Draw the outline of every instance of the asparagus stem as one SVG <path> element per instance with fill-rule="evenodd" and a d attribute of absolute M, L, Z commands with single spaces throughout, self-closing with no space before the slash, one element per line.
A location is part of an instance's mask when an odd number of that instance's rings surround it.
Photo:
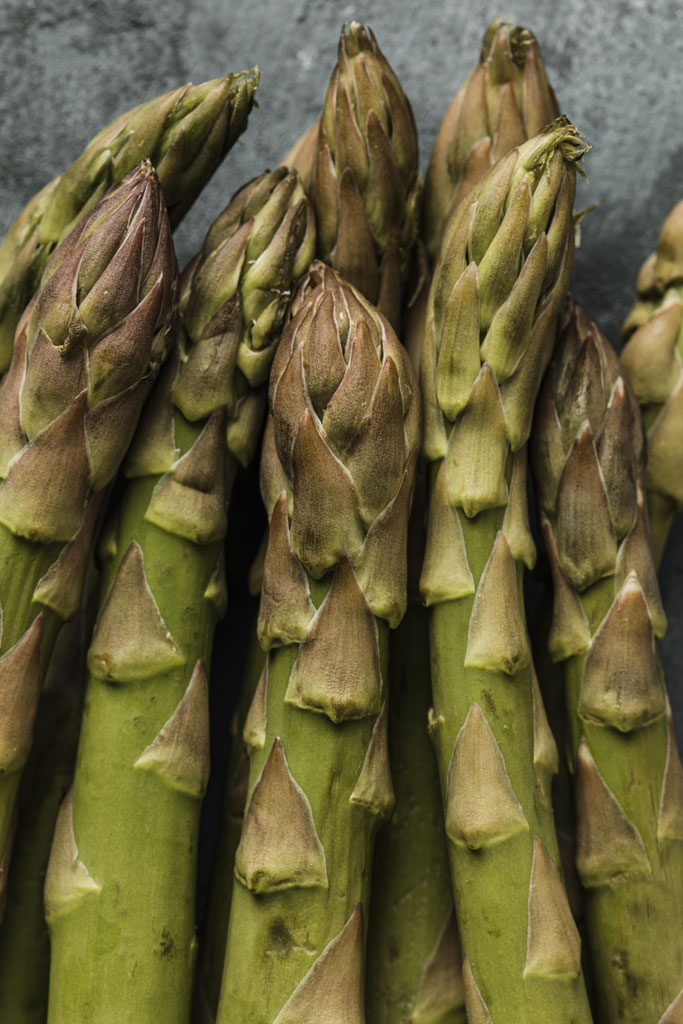
<path fill-rule="evenodd" d="M 405 544 L 419 425 L 415 378 L 410 363 L 386 320 L 329 269 L 315 263 L 294 299 L 293 318 L 280 343 L 271 381 L 272 422 L 267 426 L 262 463 L 262 488 L 270 522 L 259 621 L 260 642 L 269 649 L 267 668 L 248 715 L 244 734 L 251 759 L 246 819 L 238 852 L 218 1022 L 238 1019 L 253 1024 L 318 1021 L 324 1013 L 332 1019 L 363 1020 L 363 915 L 367 908 L 373 838 L 379 822 L 394 805 L 386 744 L 386 663 L 388 626 L 401 620 L 406 600 Z"/>
<path fill-rule="evenodd" d="M 429 609 L 434 708 L 431 726 L 438 757 L 457 915 L 464 955 L 463 975 L 468 1018 L 497 1023 L 591 1020 L 580 966 L 580 943 L 560 877 L 550 798 L 550 781 L 557 764 L 557 752 L 532 673 L 521 593 L 522 565 L 532 566 L 535 554 L 526 516 L 526 448 L 535 394 L 551 350 L 556 317 L 566 288 L 573 258 L 573 204 L 575 160 L 585 152 L 575 129 L 561 119 L 501 160 L 450 220 L 430 294 L 421 372 L 425 402 L 425 453 L 432 462 L 430 510 L 421 591 Z"/>
<path fill-rule="evenodd" d="M 666 1010 L 681 992 L 683 953 L 680 924 L 683 919 L 683 774 L 668 713 L 665 689 L 654 641 L 666 628 L 648 538 L 642 479 L 645 444 L 636 399 L 627 386 L 619 362 L 606 340 L 578 308 L 572 307 L 539 403 L 534 457 L 546 540 L 553 568 L 556 596 L 551 634 L 554 658 L 564 661 L 568 709 L 571 717 L 577 817 L 577 868 L 586 892 L 586 910 L 599 1020 L 638 1024 L 665 1018 Z"/>
<path fill-rule="evenodd" d="M 215 624 L 225 611 L 224 546 L 227 502 L 239 461 L 248 461 L 257 443 L 264 403 L 262 385 L 285 314 L 290 287 L 308 263 L 315 244 L 310 206 L 295 175 L 280 169 L 242 188 L 211 228 L 202 251 L 183 277 L 181 313 L 192 343 L 165 368 L 124 467 L 128 480 L 103 545 L 105 561 L 101 608 L 88 659 L 89 677 L 74 787 L 60 813 L 46 885 L 46 907 L 53 951 L 48 1022 L 131 1020 L 144 1024 L 158 1021 L 161 1006 L 167 1024 L 184 1024 L 189 1019 L 195 955 L 195 879 L 200 805 L 209 770 L 207 679 Z M 91 952 L 114 919 L 117 928 L 94 961 Z"/>
<path fill-rule="evenodd" d="M 231 721 L 228 762 L 225 791 L 210 885 L 210 898 L 200 946 L 200 967 L 198 983 L 203 988 L 203 1002 L 213 1021 L 217 1012 L 224 964 L 233 887 L 235 856 L 240 840 L 246 803 L 249 768 L 249 762 L 242 743 L 242 734 L 248 711 L 263 671 L 266 657 L 257 638 L 255 614 L 248 638 L 248 647 L 239 700 Z"/>
<path fill-rule="evenodd" d="M 392 818 L 379 832 L 373 865 L 372 897 L 368 936 L 367 971 L 367 1019 L 370 1024 L 430 1021 L 434 1024 L 465 1024 L 462 960 L 452 901 L 448 860 L 437 765 L 426 723 L 431 702 L 427 610 L 410 602 L 405 618 L 390 639 L 391 684 L 389 694 L 389 754 L 397 807 Z"/>

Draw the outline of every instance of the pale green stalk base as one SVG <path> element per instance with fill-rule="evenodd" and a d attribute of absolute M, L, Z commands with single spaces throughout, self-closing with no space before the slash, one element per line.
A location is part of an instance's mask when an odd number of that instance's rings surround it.
<path fill-rule="evenodd" d="M 452 895 L 437 763 L 427 728 L 430 695 L 428 614 L 425 608 L 411 602 L 405 617 L 390 638 L 389 750 L 396 805 L 392 820 L 380 829 L 375 848 L 366 971 L 366 1024 L 407 1024 L 429 1020 L 430 1024 L 465 1024 L 461 962 L 452 961 L 453 981 L 451 990 L 438 992 L 428 983 L 422 988 L 424 972 L 439 943 L 452 910 Z M 431 1014 L 425 1017 L 428 998 Z"/>
<path fill-rule="evenodd" d="M 367 912 L 373 841 L 379 819 L 364 807 L 349 801 L 364 763 L 375 721 L 374 716 L 335 725 L 327 716 L 285 704 L 284 697 L 299 645 L 289 645 L 269 653 L 265 744 L 250 755 L 249 799 L 276 737 L 281 737 L 290 773 L 310 803 L 315 829 L 324 849 L 329 887 L 300 888 L 255 895 L 237 880 L 234 885 L 224 973 L 217 1024 L 271 1024 L 327 945 L 343 930 L 359 900 Z M 378 620 L 383 671 L 385 680 L 388 642 L 386 625 Z"/>
<path fill-rule="evenodd" d="M 648 880 L 620 876 L 596 888 L 585 890 L 586 920 L 596 1002 L 596 1024 L 650 1024 L 658 1021 L 683 985 L 683 840 L 657 840 L 660 800 L 667 756 L 668 725 L 665 717 L 627 733 L 595 723 L 581 722 L 576 711 L 586 655 L 576 655 L 564 664 L 568 710 L 574 724 L 574 754 L 583 735 L 602 778 L 642 840 L 653 872 Z M 582 595 L 582 603 L 592 630 L 596 629 L 612 605 L 615 587 L 611 578 L 594 585 Z"/>
<path fill-rule="evenodd" d="M 196 947 L 194 918 L 198 827 L 201 802 L 197 795 L 175 789 L 159 773 L 134 767 L 137 760 L 175 711 L 185 693 L 197 659 L 203 657 L 207 672 L 217 611 L 203 595 L 217 566 L 222 540 L 199 546 L 142 520 L 157 477 L 130 481 L 118 523 L 116 556 L 104 565 L 102 593 L 107 594 L 121 559 L 133 540 L 144 552 L 147 579 L 164 622 L 185 657 L 185 665 L 162 675 L 155 675 L 131 684 L 114 685 L 89 677 L 73 795 L 73 829 L 79 859 L 101 891 L 88 893 L 50 920 L 52 955 L 48 1024 L 159 1024 L 187 1024 L 190 1013 Z"/>
<path fill-rule="evenodd" d="M 495 844 L 476 850 L 449 841 L 450 864 L 463 954 L 467 958 L 493 1024 L 577 1024 L 592 1021 L 582 977 L 524 976 L 527 954 L 529 890 L 534 838 L 538 836 L 557 867 L 559 858 L 549 797 L 545 800 L 534 769 L 533 699 L 530 668 L 521 669 L 514 677 L 500 672 L 464 667 L 473 596 L 432 606 L 430 620 L 431 665 L 435 722 L 434 734 L 443 794 L 447 793 L 448 772 L 455 741 L 473 703 L 479 704 L 500 748 L 513 791 L 521 805 L 529 827 Z M 503 520 L 503 508 L 480 513 L 471 521 L 458 511 L 463 531 L 469 566 L 477 586 Z"/>
<path fill-rule="evenodd" d="M 221 820 L 210 885 L 206 920 L 200 945 L 200 958 L 197 984 L 203 988 L 203 1004 L 215 1018 L 218 1006 L 224 963 L 234 879 L 234 861 L 242 830 L 243 812 L 237 815 L 234 798 L 233 785 L 243 763 L 244 755 L 241 733 L 266 657 L 258 642 L 255 615 L 248 637 L 248 647 L 239 701 L 233 717 L 229 740 L 230 745 Z"/>

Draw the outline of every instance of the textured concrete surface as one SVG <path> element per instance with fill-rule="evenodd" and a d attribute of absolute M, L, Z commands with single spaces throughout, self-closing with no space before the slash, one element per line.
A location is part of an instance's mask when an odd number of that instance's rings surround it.
<path fill-rule="evenodd" d="M 199 81 L 255 64 L 262 68 L 260 106 L 241 145 L 230 156 L 177 234 L 181 266 L 201 243 L 206 228 L 238 186 L 277 161 L 318 113 L 333 63 L 340 24 L 355 17 L 371 25 L 413 103 L 421 139 L 423 169 L 445 108 L 476 59 L 481 37 L 489 21 L 500 12 L 499 0 L 464 4 L 459 0 L 430 4 L 372 0 L 358 5 L 328 0 L 163 0 L 0 0 L 0 66 L 4 70 L 0 105 L 0 234 L 5 232 L 20 209 L 40 186 L 70 163 L 93 134 L 118 113 L 185 80 Z M 629 307 L 637 268 L 656 242 L 659 223 L 683 192 L 683 145 L 680 132 L 683 77 L 683 41 L 678 0 L 532 0 L 518 0 L 505 14 L 536 33 L 561 107 L 582 130 L 593 148 L 585 163 L 590 182 L 581 186 L 577 208 L 599 202 L 601 207 L 584 221 L 582 246 L 576 260 L 574 290 L 580 302 L 616 342 L 620 323 Z M 663 656 L 683 740 L 683 527 L 670 545 L 663 573 L 663 591 L 671 621 Z"/>

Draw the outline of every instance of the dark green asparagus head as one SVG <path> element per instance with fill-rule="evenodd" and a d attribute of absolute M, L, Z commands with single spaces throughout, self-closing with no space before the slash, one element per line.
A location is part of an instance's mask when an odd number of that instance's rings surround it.
<path fill-rule="evenodd" d="M 129 444 L 144 400 L 171 343 L 172 311 L 177 292 L 177 268 L 168 219 L 156 173 L 149 162 L 142 163 L 107 194 L 56 251 L 45 272 L 43 283 L 19 325 L 12 363 L 0 394 L 0 475 L 5 479 L 0 490 L 0 520 L 23 536 L 35 539 L 69 540 L 77 531 L 88 496 L 110 482 Z"/>
<path fill-rule="evenodd" d="M 243 323 L 236 364 L 253 387 L 266 380 L 294 287 L 309 265 L 315 253 L 316 234 L 313 210 L 297 174 L 279 166 L 249 183 L 237 193 L 209 230 L 201 252 L 183 275 L 181 311 L 191 337 L 195 341 L 211 328 L 210 323 L 232 299 L 240 303 Z"/>
<path fill-rule="evenodd" d="M 440 241 L 448 219 L 458 205 L 476 186 L 489 168 L 510 151 L 538 133 L 559 115 L 558 103 L 548 82 L 538 42 L 528 29 L 504 23 L 500 17 L 489 26 L 483 40 L 479 63 L 470 74 L 448 109 L 442 121 L 432 153 L 425 185 L 425 235 L 431 258 L 436 261 Z"/>
<path fill-rule="evenodd" d="M 68 170 L 40 193 L 39 201 L 32 200 L 17 219 L 0 254 L 0 374 L 6 370 L 10 362 L 15 329 L 21 315 L 40 282 L 41 275 L 54 248 L 95 204 L 140 161 L 148 158 L 156 168 L 173 228 L 178 224 L 240 134 L 245 130 L 260 75 L 257 69 L 194 86 L 187 85 L 159 97 L 120 116 L 95 137 Z"/>
<path fill-rule="evenodd" d="M 643 426 L 637 401 L 613 349 L 595 325 L 571 300 L 567 305 L 557 348 L 540 394 L 532 438 L 532 457 L 545 538 L 555 579 L 555 613 L 552 642 L 556 656 L 565 657 L 587 646 L 591 633 L 573 591 L 581 592 L 609 578 L 614 581 L 615 596 L 630 576 L 635 574 L 656 633 L 660 636 L 665 627 L 649 542 L 643 483 L 645 448 Z"/>
<path fill-rule="evenodd" d="M 420 424 L 417 385 L 410 361 L 387 320 L 329 267 L 316 262 L 300 286 L 293 304 L 292 316 L 278 349 L 271 374 L 272 429 L 267 431 L 262 464 L 262 488 L 271 523 L 271 537 L 286 523 L 287 548 L 300 566 L 317 580 L 343 563 L 350 565 L 372 611 L 396 625 L 405 610 L 407 518 L 411 502 Z M 265 579 L 275 571 L 266 560 Z"/>
<path fill-rule="evenodd" d="M 373 33 L 354 21 L 340 36 L 337 63 L 326 94 L 321 122 L 313 193 L 318 222 L 320 255 L 387 316 L 395 327 L 399 324 L 402 288 L 410 268 L 410 254 L 417 235 L 421 181 L 418 171 L 418 139 L 412 109 L 396 76 L 380 50 Z"/>
<path fill-rule="evenodd" d="M 259 71 L 255 69 L 239 74 L 233 74 L 195 86 L 186 85 L 156 98 L 120 116 L 97 135 L 60 179 L 41 211 L 39 238 L 41 244 L 55 245 L 73 222 L 87 212 L 111 185 L 119 181 L 141 160 L 149 159 L 155 166 L 164 195 L 172 228 L 178 224 L 234 143 L 245 129 L 259 80 Z"/>
<path fill-rule="evenodd" d="M 315 251 L 315 217 L 297 173 L 280 167 L 255 179 L 239 191 L 209 229 L 203 248 L 183 273 L 180 310 L 190 341 L 174 391 L 175 401 L 188 420 L 202 419 L 223 403 L 227 405 L 229 448 L 244 465 L 252 460 L 265 409 L 265 385 L 295 285 L 309 265 Z"/>
<path fill-rule="evenodd" d="M 430 460 L 446 459 L 450 500 L 472 517 L 484 509 L 507 505 L 506 469 L 508 452 L 519 450 L 528 438 L 536 395 L 552 349 L 556 319 L 568 284 L 574 253 L 573 205 L 576 163 L 586 149 L 576 129 L 562 118 L 509 154 L 488 173 L 470 199 L 461 205 L 449 225 L 430 291 L 421 368 L 425 413 L 425 451 Z"/>
<path fill-rule="evenodd" d="M 540 509 L 555 523 L 560 563 L 567 578 L 580 590 L 615 570 L 617 547 L 634 525 L 637 509 L 637 487 L 644 469 L 644 435 L 638 404 L 613 350 L 603 335 L 577 305 L 569 301 L 564 326 L 540 396 L 532 446 Z"/>

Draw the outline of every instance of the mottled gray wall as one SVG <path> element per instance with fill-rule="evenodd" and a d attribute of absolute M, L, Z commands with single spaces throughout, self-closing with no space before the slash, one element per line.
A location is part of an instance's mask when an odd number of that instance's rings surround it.
<path fill-rule="evenodd" d="M 577 255 L 574 290 L 580 301 L 614 341 L 632 298 L 633 281 L 642 259 L 653 248 L 661 220 L 683 193 L 682 99 L 683 93 L 683 39 L 680 4 L 673 0 L 520 0 L 511 8 L 496 0 L 467 5 L 461 0 L 427 4 L 370 0 L 363 4 L 308 0 L 286 3 L 275 0 L 119 0 L 0 0 L 0 144 L 0 233 L 4 233 L 24 203 L 44 182 L 67 166 L 97 129 L 120 112 L 186 80 L 198 81 L 255 64 L 262 68 L 261 112 L 255 114 L 242 144 L 232 153 L 178 233 L 180 264 L 199 246 L 207 226 L 239 185 L 275 162 L 317 115 L 335 57 L 336 42 L 341 23 L 354 17 L 370 23 L 413 104 L 420 133 L 424 168 L 444 109 L 476 59 L 480 40 L 488 22 L 506 6 L 506 16 L 530 27 L 537 36 L 562 109 L 579 126 L 594 149 L 585 160 L 590 183 L 581 185 L 578 207 L 600 202 L 600 208 L 584 221 L 582 246 Z M 683 685 L 677 652 L 683 653 L 683 535 L 670 545 L 662 580 L 671 622 L 663 653 L 679 721 L 683 723 Z"/>

